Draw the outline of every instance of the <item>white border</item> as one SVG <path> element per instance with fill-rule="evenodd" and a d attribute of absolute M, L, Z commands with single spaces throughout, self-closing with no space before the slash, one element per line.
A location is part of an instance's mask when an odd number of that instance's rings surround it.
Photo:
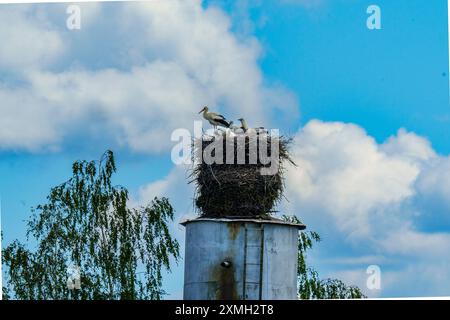
<path fill-rule="evenodd" d="M 73 1 L 67 0 L 0 0 L 0 4 L 12 4 L 35 3 L 71 3 L 94 2 L 119 2 L 142 1 L 157 1 L 155 0 L 77 0 Z M 427 297 L 393 298 L 372 298 L 367 300 L 450 300 L 450 296 L 446 297 Z M 448 0 L 448 35 L 449 71 L 448 75 L 449 83 L 449 96 L 450 94 L 450 0 Z M 2 254 L 1 256 L 2 251 L 1 236 L 0 239 L 0 299 L 1 301 L 3 296 L 2 287 Z M 1 220 L 2 208 L 1 197 L 0 199 L 0 232 L 1 230 Z"/>
<path fill-rule="evenodd" d="M 0 4 L 21 4 L 42 3 L 72 3 L 77 4 L 75 3 L 95 2 L 120 2 L 141 1 L 157 1 L 155 0 L 71 0 L 73 1 L 67 0 L 0 0 Z"/>
<path fill-rule="evenodd" d="M 2 244 L 1 233 L 0 236 L 0 299 L 1 301 L 3 296 L 2 278 L 3 275 L 2 270 Z M 1 196 L 0 199 L 0 234 L 2 230 L 2 225 L 1 221 L 2 215 L 2 205 Z"/>

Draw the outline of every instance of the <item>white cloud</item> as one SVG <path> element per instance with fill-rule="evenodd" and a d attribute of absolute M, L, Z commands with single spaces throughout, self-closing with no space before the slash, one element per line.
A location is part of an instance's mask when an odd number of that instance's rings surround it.
<path fill-rule="evenodd" d="M 180 215 L 193 215 L 193 209 L 194 185 L 188 183 L 190 170 L 188 166 L 181 166 L 181 165 L 173 168 L 165 178 L 150 183 L 140 188 L 133 202 L 136 204 L 144 204 L 149 202 L 155 197 L 166 197 L 170 198 L 172 203 L 176 204 L 178 208 L 183 210 L 178 210 Z"/>
<path fill-rule="evenodd" d="M 155 62 L 144 66 L 134 68 L 129 72 L 122 72 L 112 69 L 98 71 L 76 70 L 56 74 L 37 72 L 29 75 L 33 95 L 36 101 L 41 101 L 39 113 L 45 114 L 43 121 L 46 127 L 54 128 L 60 141 L 64 134 L 69 133 L 66 126 L 69 121 L 75 126 L 79 126 L 83 130 L 90 130 L 101 129 L 103 134 L 113 136 L 119 144 L 128 146 L 133 150 L 158 152 L 170 147 L 170 133 L 174 128 L 183 127 L 192 128 L 192 121 L 201 102 L 205 100 L 205 94 L 195 83 L 191 81 L 180 67 L 172 62 Z M 61 114 L 60 121 L 55 121 L 54 116 L 55 109 Z M 40 140 L 41 144 L 46 144 L 50 141 Z"/>
<path fill-rule="evenodd" d="M 45 149 L 51 149 L 55 148 L 59 139 L 58 125 L 63 125 L 64 118 L 58 117 L 58 110 L 56 106 L 46 104 L 44 100 L 38 99 L 32 90 L 20 88 L 10 89 L 0 87 L 0 149 L 8 149 L 25 148 L 32 151 L 36 151 L 42 148 L 43 141 L 45 144 Z"/>
<path fill-rule="evenodd" d="M 443 261 L 450 258 L 449 254 L 450 250 L 450 233 L 425 233 L 414 231 L 410 226 L 406 225 L 407 226 L 400 227 L 393 232 L 387 237 L 379 240 L 379 242 L 385 253 L 399 256 L 410 257 L 426 257 L 428 262 L 433 263 L 435 259 Z"/>
<path fill-rule="evenodd" d="M 353 124 L 323 122 L 313 119 L 295 135 L 295 143 L 292 150 L 294 159 L 298 164 L 298 168 L 289 168 L 287 180 L 287 191 L 291 204 L 286 205 L 288 209 L 299 208 L 303 219 L 327 218 L 336 224 L 337 229 L 345 234 L 350 238 L 373 237 L 383 229 L 391 231 L 392 227 L 405 228 L 405 224 L 419 214 L 419 208 L 414 208 L 414 199 L 440 195 L 442 202 L 448 202 L 449 179 L 447 179 L 450 165 L 449 159 L 436 154 L 426 139 L 401 129 L 396 135 L 389 138 L 385 143 L 379 144 L 360 127 Z M 413 229 L 414 225 L 407 225 L 407 229 Z"/>
<path fill-rule="evenodd" d="M 419 178 L 417 183 L 417 187 L 421 194 L 437 203 L 445 204 L 445 206 L 450 216 L 450 157 L 441 157 L 432 162 L 428 163 L 424 167 L 423 174 Z"/>
<path fill-rule="evenodd" d="M 450 282 L 448 267 L 450 260 L 450 233 L 421 230 L 420 214 L 427 214 L 430 219 L 435 219 L 435 213 L 430 206 L 417 206 L 416 198 L 436 198 L 436 193 L 442 197 L 441 202 L 448 203 L 448 175 L 449 158 L 439 156 L 432 148 L 428 140 L 403 129 L 383 143 L 378 143 L 358 125 L 314 120 L 307 124 L 296 134 L 292 151 L 294 160 L 299 168 L 290 167 L 287 173 L 286 190 L 289 203 L 284 203 L 282 213 L 296 213 L 307 225 L 310 230 L 318 231 L 324 241 L 312 251 L 311 261 L 321 272 L 322 277 L 338 278 L 349 284 L 358 285 L 369 297 L 448 295 Z M 189 197 L 195 195 L 192 186 L 187 186 L 186 169 L 178 166 L 163 180 L 156 181 L 141 189 L 139 199 L 150 199 L 155 195 L 166 195 L 174 199 L 175 208 L 183 208 L 181 212 L 188 212 L 193 205 Z M 367 275 L 366 270 L 369 265 L 379 265 L 382 273 L 381 290 L 369 290 L 366 286 Z M 183 230 L 178 229 L 177 234 L 181 242 Z M 414 285 L 415 281 L 420 282 L 419 286 Z M 178 214 L 177 223 L 182 218 Z"/>
<path fill-rule="evenodd" d="M 60 34 L 52 29 L 45 20 L 33 14 L 31 7 L 26 5 L 16 6 L 3 5 L 0 9 L 0 38 L 2 42 L 0 53 L 0 69 L 8 70 L 11 69 L 18 72 L 23 69 L 43 67 L 51 63 L 64 52 L 65 44 Z"/>
<path fill-rule="evenodd" d="M 418 165 L 410 161 L 403 161 L 400 157 L 390 156 L 361 128 L 355 125 L 340 123 L 327 123 L 315 120 L 310 122 L 296 135 L 293 150 L 293 156 L 299 167 L 290 169 L 287 180 L 288 190 L 288 197 L 302 213 L 307 215 L 302 218 L 307 219 L 309 214 L 314 215 L 318 212 L 322 213 L 321 219 L 325 218 L 332 219 L 338 229 L 345 232 L 350 236 L 369 236 L 371 232 L 371 215 L 376 215 L 378 210 L 383 210 L 397 206 L 414 195 L 413 184 L 420 171 Z"/>
<path fill-rule="evenodd" d="M 239 41 L 230 30 L 230 22 L 226 14 L 215 8 L 203 8 L 199 0 L 187 2 L 181 1 L 115 4 L 113 11 L 120 18 L 106 40 L 90 38 L 85 28 L 94 29 L 102 27 L 92 18 L 100 9 L 92 10 L 88 26 L 82 29 L 83 33 L 64 32 L 68 47 L 74 48 L 85 43 L 95 43 L 100 48 L 112 41 L 123 44 L 112 60 L 110 67 L 93 70 L 89 68 L 90 61 L 79 60 L 74 56 L 77 67 L 69 65 L 62 71 L 55 71 L 46 65 L 62 53 L 56 49 L 62 32 L 54 31 L 33 34 L 38 43 L 46 42 L 50 50 L 43 52 L 41 48 L 12 46 L 3 63 L 21 65 L 23 74 L 19 85 L 12 85 L 8 82 L 0 86 L 0 94 L 4 102 L 0 107 L 0 112 L 7 116 L 0 118 L 0 148 L 36 150 L 63 145 L 65 141 L 87 132 L 111 138 L 111 143 L 118 144 L 140 152 L 166 152 L 171 146 L 169 138 L 172 130 L 179 127 L 192 128 L 193 120 L 200 117 L 196 114 L 203 105 L 208 104 L 234 118 L 253 115 L 252 122 L 256 125 L 272 122 L 272 112 L 283 110 L 295 115 L 289 120 L 294 121 L 297 110 L 296 97 L 284 88 L 266 85 L 257 62 L 260 52 L 258 42 L 251 36 Z M 19 25 L 27 25 L 24 15 L 12 11 Z M 23 49 L 34 58 L 21 57 Z M 46 21 L 46 30 L 52 30 L 50 21 Z M 11 33 L 10 38 L 19 39 L 19 35 Z M 71 60 L 68 52 L 63 61 Z M 0 30 L 4 30 L 1 19 Z M 20 60 L 26 61 L 22 66 Z"/>
<path fill-rule="evenodd" d="M 450 262 L 450 233 L 426 228 L 428 221 L 441 221 L 443 214 L 435 209 L 449 204 L 449 173 L 450 163 L 449 158 L 438 155 L 432 148 L 428 140 L 402 129 L 384 143 L 378 143 L 359 126 L 337 122 L 326 122 L 312 120 L 296 134 L 293 150 L 294 160 L 300 167 L 289 169 L 287 180 L 287 197 L 290 201 L 284 208 L 296 214 L 313 230 L 318 230 L 324 239 L 321 249 L 325 251 L 324 269 L 330 271 L 329 264 L 335 265 L 340 271 L 332 272 L 335 276 L 350 280 L 365 289 L 365 268 L 370 264 L 378 264 L 388 275 L 383 284 L 383 294 L 399 294 L 398 286 L 404 285 L 403 294 L 411 287 L 406 281 L 414 282 L 414 272 L 424 283 L 428 277 L 438 293 L 449 292 L 441 287 L 445 283 L 450 283 L 446 265 Z M 433 290 L 431 284 L 423 287 L 422 295 L 432 294 Z M 421 271 L 433 268 L 434 274 L 426 274 Z M 369 261 L 365 262 L 365 257 L 379 257 Z M 410 294 L 420 294 L 420 289 L 415 289 Z M 355 261 L 359 261 L 360 269 L 355 268 Z M 403 270 L 408 273 L 409 279 L 402 275 Z M 347 259 L 347 269 L 341 270 Z M 381 293 L 367 291 L 371 295 L 377 295 Z M 321 260 L 316 258 L 319 265 Z"/>
<path fill-rule="evenodd" d="M 383 152 L 390 156 L 399 157 L 406 161 L 426 161 L 436 157 L 436 154 L 428 140 L 404 129 L 400 129 L 396 136 L 392 136 L 384 143 L 380 147 Z"/>

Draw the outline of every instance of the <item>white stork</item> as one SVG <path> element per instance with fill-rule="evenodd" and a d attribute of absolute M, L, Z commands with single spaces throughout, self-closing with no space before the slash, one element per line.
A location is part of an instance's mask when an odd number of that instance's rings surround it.
<path fill-rule="evenodd" d="M 208 112 L 209 109 L 206 105 L 198 114 L 203 113 L 203 117 L 212 125 L 214 126 L 214 129 L 217 129 L 217 126 L 222 126 L 228 128 L 230 127 L 230 123 L 226 120 L 224 116 L 213 112 Z"/>
<path fill-rule="evenodd" d="M 269 131 L 267 131 L 269 130 L 263 127 L 258 127 L 260 128 L 256 128 L 255 130 L 258 135 L 263 134 L 267 135 Z"/>
<path fill-rule="evenodd" d="M 247 123 L 246 123 L 245 119 L 241 118 L 239 119 L 238 119 L 241 123 L 241 129 L 245 132 L 247 132 L 249 128 L 248 127 Z"/>
<path fill-rule="evenodd" d="M 233 121 L 230 121 L 229 124 L 230 125 L 229 128 L 230 130 L 235 132 L 236 131 L 241 129 L 241 127 L 236 126 Z"/>
<path fill-rule="evenodd" d="M 263 127 L 255 128 L 249 128 L 245 119 L 242 118 L 238 119 L 241 123 L 241 125 L 240 129 L 241 129 L 246 133 L 255 133 L 259 135 L 260 134 L 267 134 L 268 132 L 268 130 Z"/>

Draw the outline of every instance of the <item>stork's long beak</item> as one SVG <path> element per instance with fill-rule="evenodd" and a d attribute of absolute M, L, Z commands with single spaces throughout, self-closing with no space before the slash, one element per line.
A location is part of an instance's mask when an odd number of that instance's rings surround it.
<path fill-rule="evenodd" d="M 198 112 L 199 114 L 203 112 L 205 109 L 204 107 L 203 109 Z"/>

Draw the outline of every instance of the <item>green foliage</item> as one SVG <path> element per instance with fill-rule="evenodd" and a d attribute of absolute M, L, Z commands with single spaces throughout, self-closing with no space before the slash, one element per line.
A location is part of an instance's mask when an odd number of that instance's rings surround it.
<path fill-rule="evenodd" d="M 162 285 L 162 269 L 170 270 L 170 259 L 179 260 L 179 243 L 170 236 L 168 223 L 173 220 L 174 211 L 167 198 L 156 198 L 143 208 L 127 209 L 128 192 L 124 187 L 112 185 L 111 179 L 116 170 L 113 152 L 107 151 L 99 162 L 76 161 L 72 166 L 73 176 L 66 182 L 51 189 L 46 204 L 37 206 L 28 222 L 27 239 L 33 238 L 38 245 L 33 252 L 16 240 L 3 250 L 3 260 L 6 276 L 6 291 L 10 297 L 17 299 L 160 299 L 164 293 L 161 289 Z M 81 289 L 68 289 L 68 269 L 72 266 L 77 266 L 80 271 Z"/>
<path fill-rule="evenodd" d="M 312 268 L 307 266 L 306 255 L 307 250 L 311 249 L 314 243 L 321 241 L 319 234 L 313 231 L 307 232 L 299 232 L 298 249 L 298 267 L 297 271 L 298 293 L 299 299 L 351 299 L 366 298 L 359 288 L 355 286 L 349 286 L 337 279 L 320 279 L 318 273 Z M 289 222 L 299 224 L 302 222 L 295 216 L 283 216 L 282 219 Z"/>

